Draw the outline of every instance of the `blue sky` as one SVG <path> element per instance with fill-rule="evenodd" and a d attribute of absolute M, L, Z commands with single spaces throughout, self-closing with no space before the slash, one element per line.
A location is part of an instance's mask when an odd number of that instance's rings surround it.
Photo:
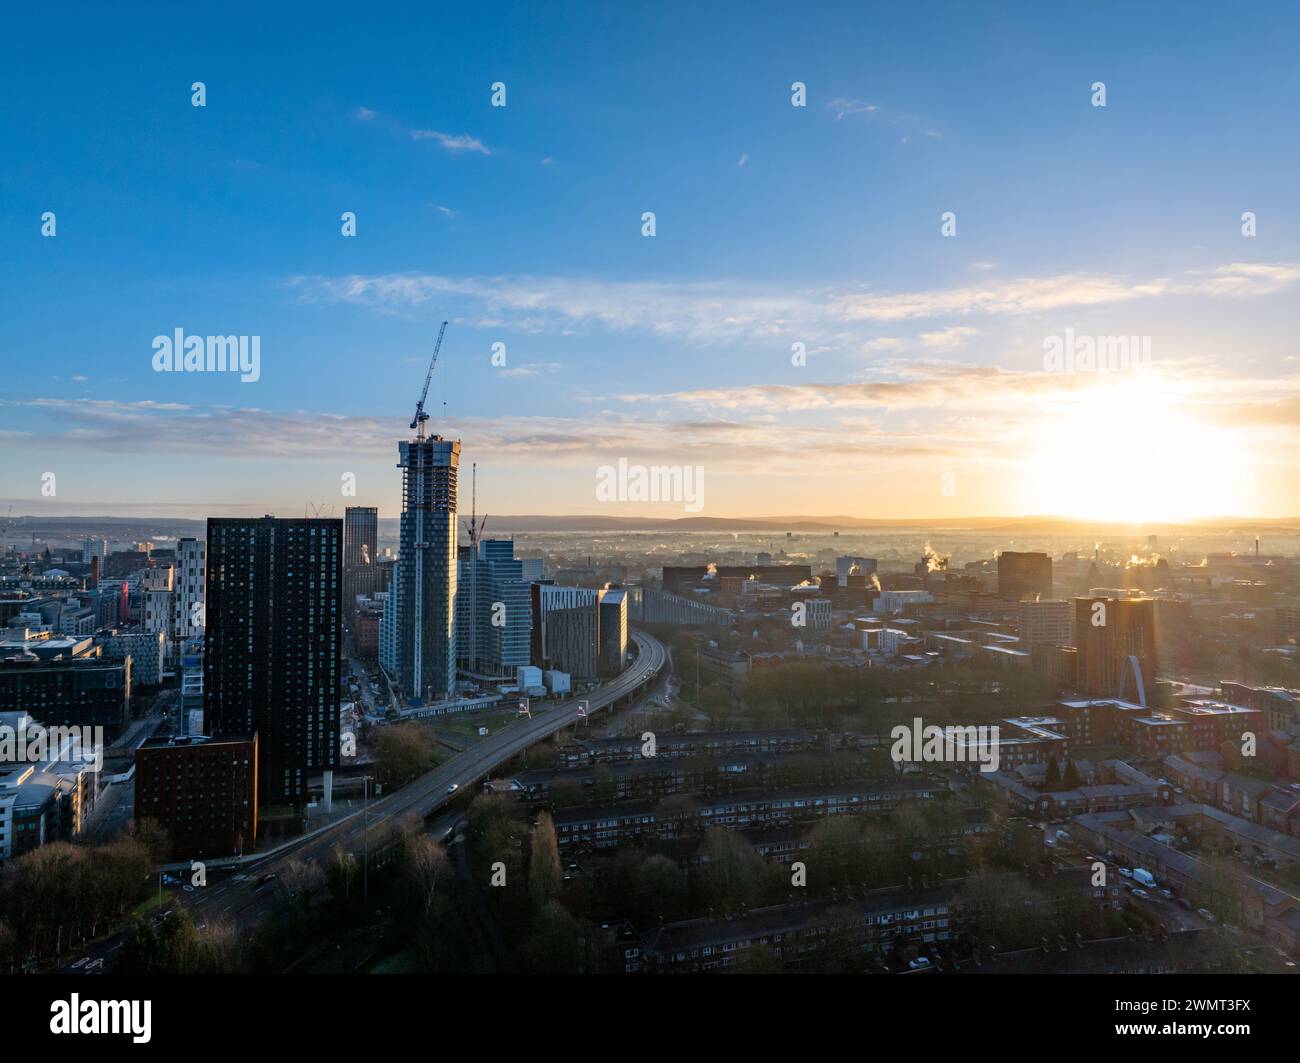
<path fill-rule="evenodd" d="M 310 23 L 298 12 L 161 8 L 129 17 L 85 6 L 57 20 L 17 16 L 0 117 L 0 337 L 8 370 L 0 394 L 0 497 L 20 512 L 297 512 L 307 501 L 398 506 L 395 447 L 409 420 L 440 319 L 451 319 L 429 406 L 480 469 L 480 510 L 681 514 L 682 505 L 596 502 L 595 469 L 618 460 L 704 466 L 708 515 L 853 513 L 896 517 L 1061 511 L 1141 518 L 1216 513 L 1300 514 L 1300 366 L 1297 362 L 1297 9 L 1257 4 L 1247 16 L 1212 4 L 1093 5 L 1065 11 L 1038 4 L 662 5 L 494 5 L 478 16 L 426 6 L 398 14 L 322 4 Z M 175 330 L 261 336 L 261 380 L 153 372 L 151 339 Z M 1154 366 L 1145 376 L 1043 373 L 1043 338 L 1065 331 L 1151 337 Z M 1165 468 L 1165 493 L 1145 499 L 1142 484 Z M 41 212 L 56 212 L 57 237 L 40 236 Z M 1106 82 L 1107 107 L 1090 106 L 1092 82 Z M 206 83 L 207 107 L 191 107 L 191 82 Z M 940 237 L 942 212 L 956 212 L 957 236 Z M 793 81 L 807 84 L 807 107 L 790 106 Z M 345 210 L 357 212 L 357 237 L 339 234 Z M 1256 212 L 1258 235 L 1242 237 L 1241 212 Z M 356 473 L 357 497 L 340 497 L 342 473 Z M 40 495 L 45 471 L 58 474 L 57 496 Z M 642 212 L 656 212 L 656 236 L 641 236 Z M 1147 426 L 1113 442 L 1117 420 Z M 490 106 L 496 81 L 506 83 L 507 107 Z M 507 345 L 505 370 L 489 361 L 496 341 Z M 806 344 L 807 365 L 791 366 L 793 342 Z"/>

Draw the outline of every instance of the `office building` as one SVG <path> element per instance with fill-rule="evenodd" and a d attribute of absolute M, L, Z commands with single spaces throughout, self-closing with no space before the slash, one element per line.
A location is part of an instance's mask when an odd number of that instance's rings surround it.
<path fill-rule="evenodd" d="M 1053 589 L 1052 560 L 1047 554 L 1039 552 L 1024 552 L 1004 551 L 998 555 L 998 596 L 1005 600 L 1018 602 L 1026 598 L 1032 599 L 1036 597 L 1051 598 Z"/>
<path fill-rule="evenodd" d="M 566 672 L 575 678 L 587 680 L 597 678 L 602 672 L 599 631 L 599 607 L 597 601 L 588 604 L 550 610 L 543 621 L 547 655 L 543 659 L 545 667 Z"/>
<path fill-rule="evenodd" d="M 258 795 L 263 805 L 305 805 L 310 776 L 328 772 L 326 792 L 339 756 L 339 662 L 341 651 L 342 520 L 321 518 L 284 519 L 266 518 L 209 518 L 208 525 L 207 623 L 204 665 L 205 731 L 217 738 L 243 738 L 255 734 L 258 739 Z"/>
<path fill-rule="evenodd" d="M 176 646 L 203 635 L 206 579 L 206 542 L 193 538 L 182 538 L 177 543 L 172 599 L 172 623 L 169 637 Z"/>
<path fill-rule="evenodd" d="M 1042 644 L 1064 646 L 1073 645 L 1073 634 L 1072 630 L 1073 610 L 1070 602 L 1063 600 L 1040 599 L 1020 601 L 1017 607 L 1019 636 L 1026 649 Z"/>
<path fill-rule="evenodd" d="M 1156 647 L 1153 599 L 1125 598 L 1075 598 L 1075 636 L 1077 651 L 1078 688 L 1083 692 L 1106 697 L 1129 697 L 1145 705 L 1154 687 L 1156 676 Z"/>
<path fill-rule="evenodd" d="M 514 557 L 514 541 L 489 539 L 460 548 L 458 593 L 457 600 L 459 654 L 462 667 L 473 673 L 501 677 L 510 675 L 516 667 L 529 664 L 532 611 L 530 585 L 523 575 L 523 563 Z"/>
<path fill-rule="evenodd" d="M 33 654 L 23 654 L 0 661 L 0 712 L 24 712 L 48 726 L 103 727 L 106 738 L 112 740 L 124 730 L 130 719 L 132 659 L 113 659 L 101 657 L 43 660 Z"/>
<path fill-rule="evenodd" d="M 381 575 L 377 561 L 378 511 L 376 507 L 356 507 L 346 507 L 344 519 L 344 540 L 343 585 L 345 614 L 350 618 L 356 611 L 358 597 L 368 597 L 380 590 Z"/>
<path fill-rule="evenodd" d="M 243 854 L 254 848 L 258 823 L 258 742 L 256 736 L 217 738 L 197 735 L 152 737 L 136 752 L 135 813 L 164 827 L 172 843 L 171 859 L 199 859 Z"/>
<path fill-rule="evenodd" d="M 104 658 L 131 659 L 132 682 L 135 686 L 150 688 L 160 685 L 163 679 L 165 636 L 160 632 L 136 632 L 111 629 L 96 636 L 96 642 L 102 647 Z"/>
<path fill-rule="evenodd" d="M 628 640 L 628 596 L 624 589 L 613 588 L 600 591 L 599 606 L 599 634 L 600 652 L 599 673 L 604 676 L 615 676 L 621 673 L 626 663 Z"/>
<path fill-rule="evenodd" d="M 108 559 L 108 541 L 102 538 L 89 537 L 83 540 L 82 559 L 83 563 L 89 564 L 97 558 L 102 566 Z"/>

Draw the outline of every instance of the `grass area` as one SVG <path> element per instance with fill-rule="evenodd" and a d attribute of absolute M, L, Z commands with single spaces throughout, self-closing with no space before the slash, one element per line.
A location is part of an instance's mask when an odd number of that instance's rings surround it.
<path fill-rule="evenodd" d="M 505 711 L 499 711 L 486 714 L 463 714 L 450 718 L 439 718 L 434 725 L 438 730 L 469 738 L 477 738 L 479 726 L 487 726 L 490 735 L 495 735 L 501 728 L 518 719 L 516 709 Z"/>
<path fill-rule="evenodd" d="M 159 891 L 155 888 L 150 890 L 148 897 L 135 907 L 130 913 L 130 917 L 143 917 L 151 912 L 166 907 L 170 902 L 174 893 L 173 888 L 164 886 L 161 892 L 161 901 Z"/>

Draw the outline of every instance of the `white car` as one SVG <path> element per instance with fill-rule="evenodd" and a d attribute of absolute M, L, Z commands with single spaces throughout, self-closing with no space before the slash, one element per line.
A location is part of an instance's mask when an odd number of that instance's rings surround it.
<path fill-rule="evenodd" d="M 449 794 L 453 793 L 457 791 L 459 787 L 458 783 L 453 783 L 447 787 L 446 793 Z"/>
<path fill-rule="evenodd" d="M 930 966 L 930 962 L 928 958 L 922 957 L 918 957 L 918 958 L 911 960 L 908 965 L 910 969 L 922 969 Z"/>
<path fill-rule="evenodd" d="M 1132 895 L 1141 898 L 1148 898 L 1150 895 L 1145 889 L 1139 888 L 1132 889 Z"/>
<path fill-rule="evenodd" d="M 1132 878 L 1132 870 L 1128 868 L 1124 867 L 1120 867 L 1119 870 L 1120 875 L 1125 878 Z"/>

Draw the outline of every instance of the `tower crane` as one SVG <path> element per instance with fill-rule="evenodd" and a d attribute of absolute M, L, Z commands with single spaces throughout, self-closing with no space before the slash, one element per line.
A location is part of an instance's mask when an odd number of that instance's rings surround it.
<path fill-rule="evenodd" d="M 422 392 L 416 408 L 415 416 L 410 424 L 410 428 L 417 431 L 417 440 L 423 441 L 425 437 L 425 423 L 429 418 L 424 407 L 439 351 L 448 322 L 443 320 L 438 336 Z"/>

